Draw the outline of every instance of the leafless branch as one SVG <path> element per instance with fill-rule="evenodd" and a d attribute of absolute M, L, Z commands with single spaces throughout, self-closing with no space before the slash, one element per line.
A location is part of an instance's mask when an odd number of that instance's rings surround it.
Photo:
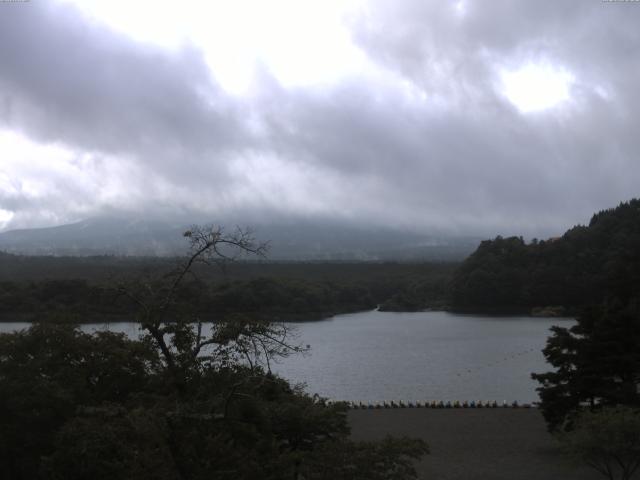
<path fill-rule="evenodd" d="M 237 227 L 229 234 L 220 226 L 200 226 L 194 225 L 183 234 L 189 244 L 189 255 L 170 272 L 154 281 L 145 281 L 137 284 L 137 289 L 127 286 L 119 289 L 139 307 L 141 318 L 141 326 L 157 344 L 168 367 L 172 369 L 180 362 L 196 362 L 205 358 L 212 360 L 217 357 L 222 361 L 230 355 L 239 355 L 245 359 L 252 370 L 262 364 L 270 373 L 272 358 L 305 351 L 302 347 L 290 343 L 290 329 L 284 325 L 241 319 L 228 319 L 216 325 L 210 334 L 203 334 L 203 322 L 195 317 L 195 328 L 188 323 L 166 318 L 175 302 L 179 288 L 188 276 L 197 277 L 193 268 L 198 264 L 223 266 L 243 255 L 265 256 L 268 247 L 267 243 L 257 243 L 250 230 Z M 212 350 L 213 354 L 202 355 L 209 346 L 218 346 Z"/>

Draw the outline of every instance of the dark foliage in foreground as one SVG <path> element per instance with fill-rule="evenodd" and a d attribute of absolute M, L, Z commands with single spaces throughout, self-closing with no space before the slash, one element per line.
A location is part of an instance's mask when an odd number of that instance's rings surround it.
<path fill-rule="evenodd" d="M 36 324 L 26 331 L 0 335 L 0 477 L 16 480 L 147 479 L 177 480 L 206 479 L 397 479 L 416 478 L 412 462 L 428 451 L 422 440 L 388 438 L 382 443 L 357 443 L 350 440 L 345 404 L 328 405 L 323 399 L 311 396 L 270 373 L 269 360 L 304 350 L 292 343 L 287 326 L 235 314 L 224 317 L 207 332 L 194 311 L 181 309 L 180 289 L 196 263 L 216 261 L 229 255 L 223 246 L 260 255 L 262 249 L 242 230 L 228 236 L 220 228 L 194 228 L 186 233 L 192 252 L 176 269 L 150 283 L 123 283 L 118 289 L 138 307 L 137 315 L 143 335 L 140 340 L 127 339 L 124 335 L 105 332 L 88 335 L 72 325 Z"/>
<path fill-rule="evenodd" d="M 625 304 L 616 299 L 599 306 L 586 309 L 578 318 L 577 324 L 570 328 L 554 327 L 543 352 L 548 361 L 555 369 L 551 372 L 531 375 L 542 384 L 538 389 L 540 395 L 542 412 L 551 430 L 571 429 L 575 416 L 585 409 L 596 410 L 606 406 L 622 405 L 640 407 L 640 302 L 636 300 Z"/>
<path fill-rule="evenodd" d="M 640 410 L 627 407 L 604 407 L 596 411 L 584 411 L 576 418 L 575 427 L 572 431 L 563 433 L 558 436 L 562 443 L 567 454 L 579 460 L 584 462 L 610 480 L 630 480 L 640 466 Z"/>
<path fill-rule="evenodd" d="M 482 242 L 478 248 L 456 271 L 452 285 L 452 303 L 454 308 L 461 310 L 528 311 L 535 307 L 553 306 L 565 306 L 571 311 L 579 311 L 582 307 L 602 302 L 612 294 L 625 301 L 640 292 L 640 199 L 634 199 L 613 209 L 601 211 L 593 216 L 588 226 L 577 226 L 567 231 L 562 237 L 548 240 L 534 240 L 527 245 L 521 237 L 501 238 Z"/>
<path fill-rule="evenodd" d="M 0 335 L 0 473 L 3 478 L 20 479 L 193 479 L 202 478 L 233 479 L 264 479 L 295 478 L 295 471 L 307 478 L 413 478 L 412 460 L 424 454 L 427 447 L 420 441 L 401 439 L 369 444 L 349 441 L 345 405 L 328 405 L 321 399 L 306 394 L 258 367 L 245 367 L 233 362 L 227 353 L 216 359 L 202 359 L 188 367 L 183 364 L 171 372 L 151 340 L 132 341 L 119 334 L 105 332 L 88 335 L 69 325 L 34 325 L 26 332 Z"/>

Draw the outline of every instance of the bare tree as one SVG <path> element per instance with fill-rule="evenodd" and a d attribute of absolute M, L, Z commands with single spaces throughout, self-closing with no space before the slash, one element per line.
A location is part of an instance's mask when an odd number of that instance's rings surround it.
<path fill-rule="evenodd" d="M 159 348 L 167 368 L 172 371 L 187 371 L 201 362 L 231 361 L 244 360 L 252 369 L 262 366 L 270 371 L 272 359 L 304 351 L 302 347 L 291 343 L 292 331 L 284 324 L 252 319 L 239 315 L 228 316 L 213 323 L 211 330 L 205 333 L 203 321 L 197 313 L 185 316 L 185 312 L 176 310 L 176 297 L 180 288 L 189 277 L 196 277 L 196 266 L 203 265 L 225 268 L 227 264 L 241 257 L 251 255 L 264 258 L 268 245 L 256 242 L 250 230 L 237 227 L 232 233 L 226 233 L 220 226 L 200 226 L 194 225 L 183 234 L 189 243 L 189 254 L 172 270 L 159 278 L 133 284 L 120 284 L 119 291 L 130 298 L 138 307 L 138 317 L 141 327 Z"/>

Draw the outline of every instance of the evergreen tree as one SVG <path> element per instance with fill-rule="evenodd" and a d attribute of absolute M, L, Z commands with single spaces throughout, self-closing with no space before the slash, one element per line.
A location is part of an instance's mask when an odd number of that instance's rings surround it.
<path fill-rule="evenodd" d="M 452 283 L 452 302 L 454 309 L 471 311 L 494 310 L 529 311 L 535 307 L 563 306 L 576 313 L 586 306 L 599 303 L 612 295 L 626 302 L 640 292 L 640 199 L 633 199 L 612 209 L 602 211 L 594 215 L 588 226 L 577 226 L 570 229 L 561 237 L 534 241 L 526 244 L 521 237 L 501 238 L 482 242 L 476 251 L 462 263 L 455 273 Z"/>
<path fill-rule="evenodd" d="M 577 318 L 577 324 L 570 328 L 554 327 L 543 352 L 548 362 L 556 369 L 552 372 L 531 374 L 533 378 L 541 383 L 539 390 L 542 411 L 550 430 L 571 429 L 574 417 L 584 408 L 595 409 L 610 405 L 640 406 L 640 310 L 637 300 L 624 304 L 617 300 L 595 307 L 588 308 Z"/>

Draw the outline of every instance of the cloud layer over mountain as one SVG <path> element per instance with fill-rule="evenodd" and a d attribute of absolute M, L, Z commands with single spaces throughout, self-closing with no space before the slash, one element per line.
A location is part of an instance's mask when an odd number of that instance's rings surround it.
<path fill-rule="evenodd" d="M 192 213 L 269 219 L 273 216 L 335 217 L 365 223 L 489 235 L 502 234 L 548 235 L 585 220 L 594 211 L 638 195 L 640 180 L 640 95 L 637 87 L 640 74 L 640 3 L 506 0 L 488 2 L 401 0 L 393 2 L 371 0 L 338 11 L 356 60 L 342 73 L 297 84 L 286 82 L 271 59 L 257 57 L 247 91 L 231 93 L 209 59 L 208 46 L 188 39 L 175 48 L 132 38 L 99 17 L 91 16 L 70 2 L 0 3 L 0 229 L 57 224 L 116 210 L 153 215 L 183 215 Z M 326 47 L 307 48 L 311 66 L 338 52 L 328 32 Z M 298 40 L 282 34 L 283 53 Z M 236 22 L 255 21 L 249 8 Z"/>

